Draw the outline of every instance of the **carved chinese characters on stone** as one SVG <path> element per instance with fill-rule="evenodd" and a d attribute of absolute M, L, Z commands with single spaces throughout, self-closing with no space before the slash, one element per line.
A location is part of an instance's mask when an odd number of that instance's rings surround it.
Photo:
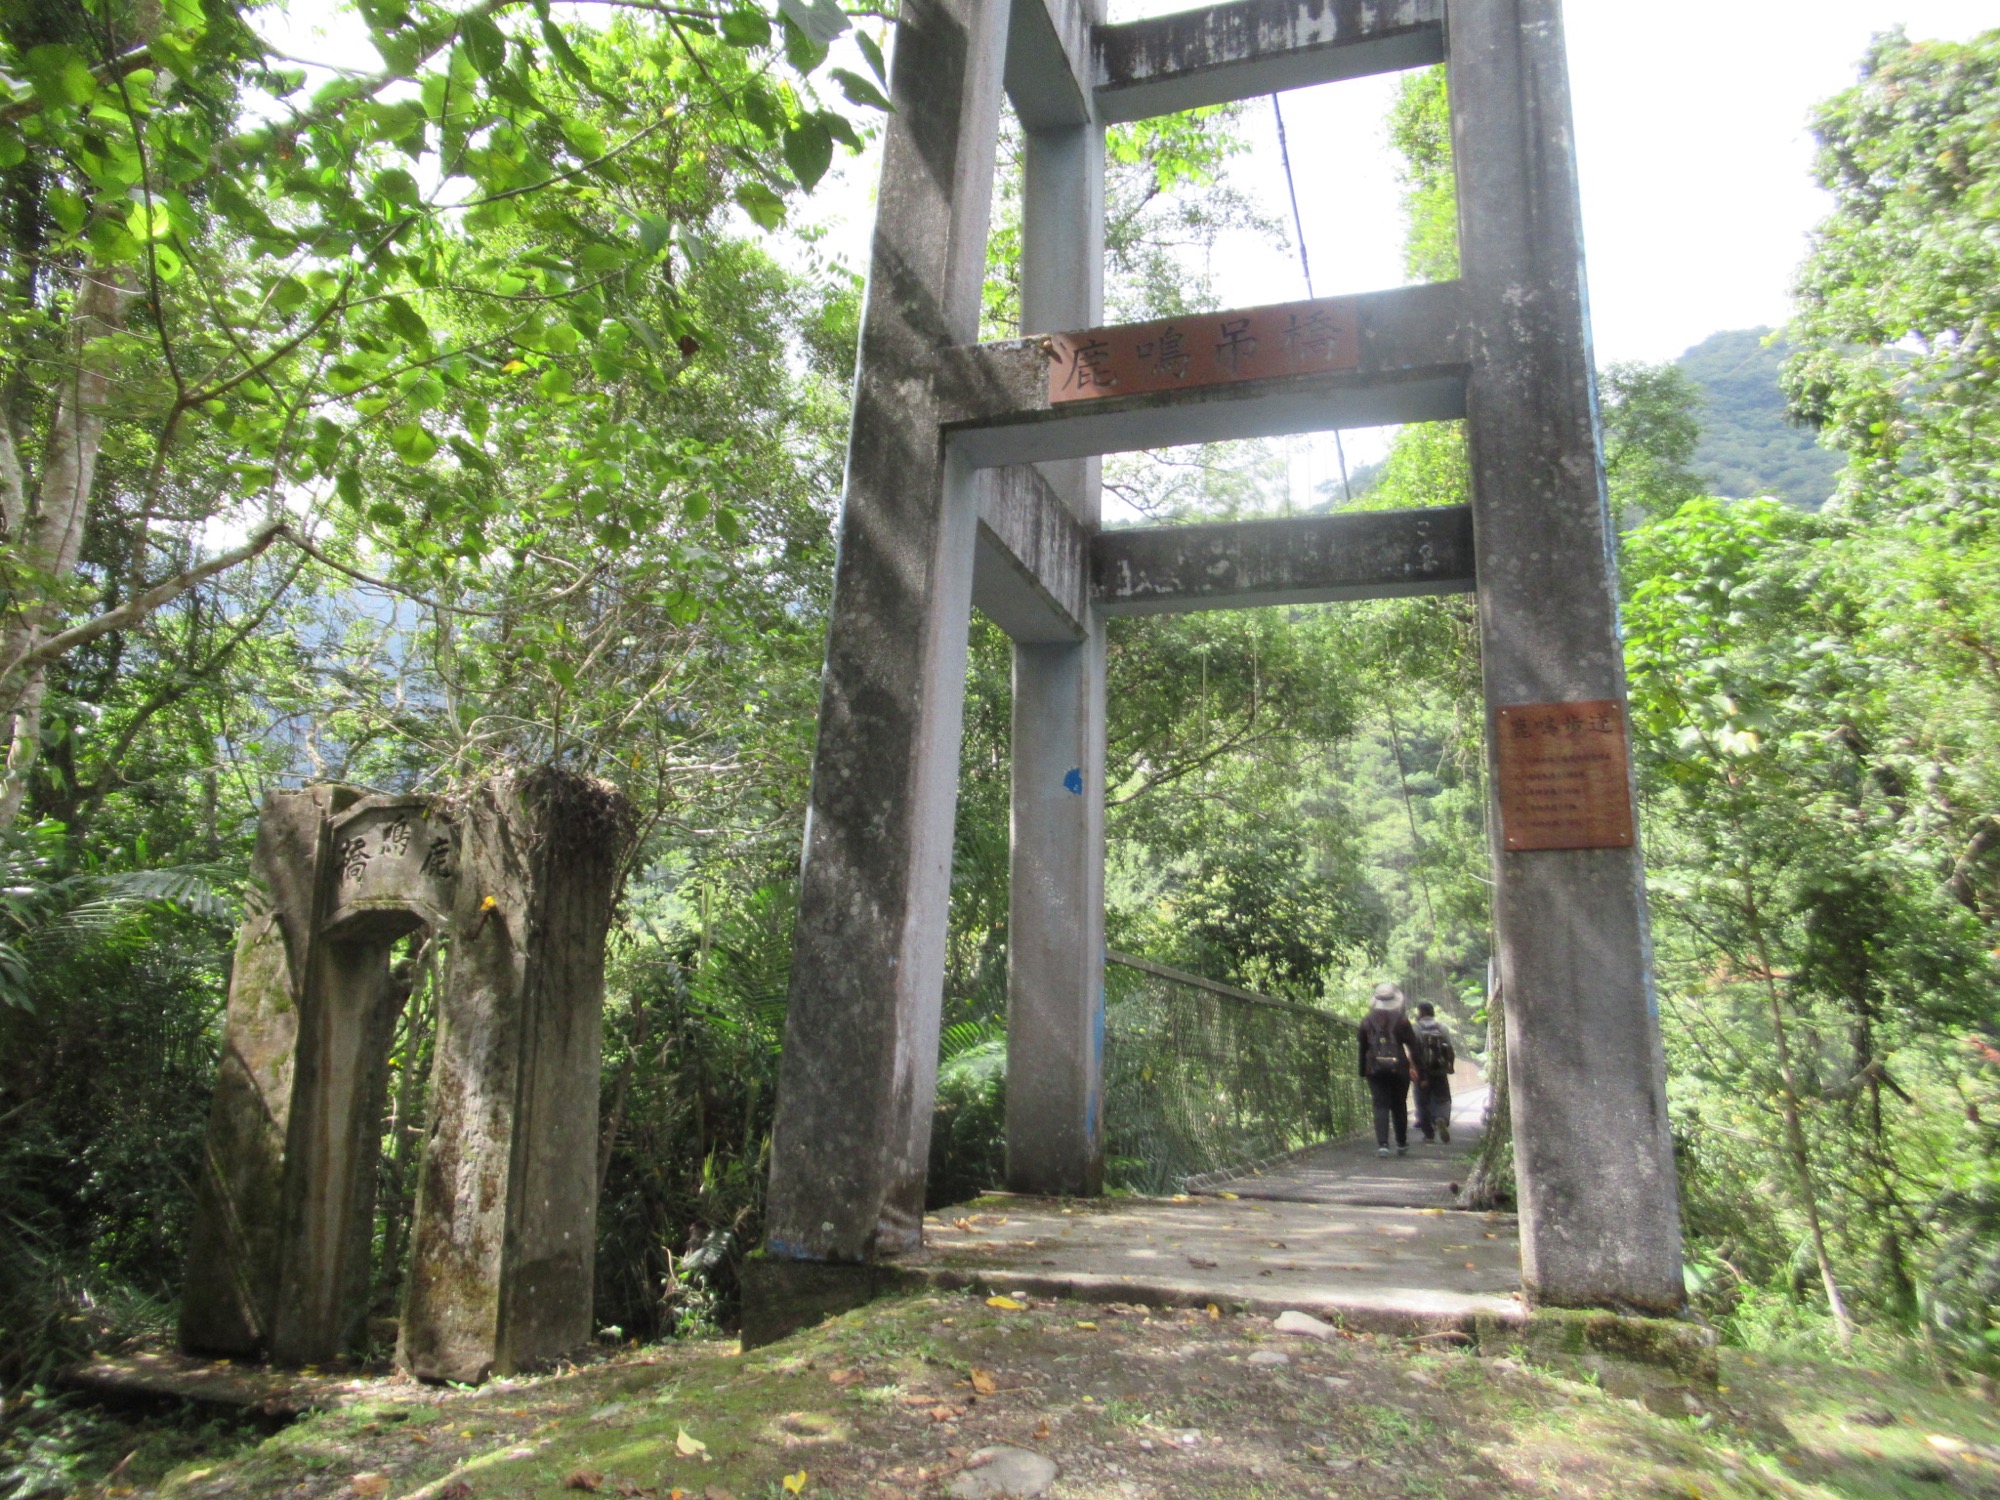
<path fill-rule="evenodd" d="M 1628 737 L 1622 706 L 1614 699 L 1501 707 L 1496 711 L 1495 724 L 1502 831 L 1507 851 L 1630 847 L 1635 840 L 1629 773 Z"/>
<path fill-rule="evenodd" d="M 418 924 L 437 925 L 450 909 L 452 886 L 457 874 L 452 829 L 441 819 L 434 818 L 425 803 L 386 798 L 367 798 L 357 804 L 331 826 L 337 888 L 326 930 L 412 928 Z"/>
<path fill-rule="evenodd" d="M 1358 323 L 1354 303 L 1347 299 L 1325 299 L 1050 336 L 1049 401 L 1058 403 L 1284 376 L 1357 369 L 1359 362 Z"/>

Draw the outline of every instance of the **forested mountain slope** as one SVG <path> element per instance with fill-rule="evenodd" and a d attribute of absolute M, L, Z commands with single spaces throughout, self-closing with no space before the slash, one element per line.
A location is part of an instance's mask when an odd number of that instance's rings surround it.
<path fill-rule="evenodd" d="M 1807 509 L 1818 509 L 1833 492 L 1841 465 L 1840 456 L 1819 444 L 1812 430 L 1789 422 L 1780 381 L 1781 366 L 1794 350 L 1783 337 L 1772 339 L 1769 327 L 1717 332 L 1684 353 L 1675 364 L 1698 385 L 1705 400 L 1699 413 L 1701 432 L 1694 467 L 1710 482 L 1715 493 L 1735 499 L 1772 495 Z"/>

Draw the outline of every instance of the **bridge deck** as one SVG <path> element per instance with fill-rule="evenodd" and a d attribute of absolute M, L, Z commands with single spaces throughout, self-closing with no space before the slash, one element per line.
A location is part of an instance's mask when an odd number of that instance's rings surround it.
<path fill-rule="evenodd" d="M 1380 1158 L 1372 1136 L 1314 1147 L 1261 1172 L 1221 1184 L 1212 1190 L 1260 1200 L 1402 1208 L 1454 1207 L 1480 1142 L 1488 1091 L 1483 1081 L 1459 1096 L 1453 1107 L 1453 1139 L 1450 1145 L 1421 1145 L 1412 1121 L 1408 1156 Z"/>
<path fill-rule="evenodd" d="M 1362 1327 L 1398 1332 L 1469 1327 L 1477 1317 L 1521 1318 L 1518 1228 L 1514 1216 L 1451 1211 L 1452 1184 L 1462 1182 L 1477 1140 L 1485 1093 L 1480 1089 L 1460 1099 L 1453 1113 L 1463 1124 L 1450 1147 L 1412 1145 L 1408 1157 L 1378 1158 L 1373 1140 L 1318 1147 L 1264 1172 L 1228 1183 L 1204 1195 L 1162 1199 L 1063 1200 L 998 1195 L 926 1218 L 924 1250 L 895 1262 L 907 1274 L 953 1286 L 974 1282 L 999 1290 L 1164 1305 L 1233 1304 L 1268 1313 L 1294 1308 Z"/>

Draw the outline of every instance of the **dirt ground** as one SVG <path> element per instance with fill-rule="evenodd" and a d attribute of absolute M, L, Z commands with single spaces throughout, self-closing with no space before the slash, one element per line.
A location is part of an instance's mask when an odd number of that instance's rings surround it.
<path fill-rule="evenodd" d="M 1832 1365 L 1770 1365 L 1726 1352 L 1719 1386 L 1685 1386 L 1637 1367 L 1544 1369 L 1508 1353 L 1466 1351 L 1445 1338 L 1280 1335 L 1270 1319 L 1216 1311 L 933 1293 L 880 1302 L 748 1356 L 721 1342 L 627 1349 L 586 1367 L 464 1391 L 383 1379 L 354 1406 L 313 1415 L 265 1438 L 241 1433 L 219 1451 L 156 1473 L 143 1448 L 110 1482 L 71 1490 L 77 1496 L 244 1497 L 557 1500 L 582 1493 L 687 1500 L 786 1500 L 790 1495 L 885 1500 L 943 1497 L 990 1444 L 1020 1447 L 1055 1461 L 1054 1500 L 1295 1497 L 1612 1496 L 1712 1500 L 1740 1497 L 2000 1497 L 2000 1421 L 1992 1404 L 1970 1390 Z"/>

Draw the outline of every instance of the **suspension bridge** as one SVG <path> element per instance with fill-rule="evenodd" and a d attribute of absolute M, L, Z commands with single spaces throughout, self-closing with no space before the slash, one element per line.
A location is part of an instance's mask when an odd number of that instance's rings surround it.
<path fill-rule="evenodd" d="M 1519 1322 L 1519 1230 L 1514 1215 L 1460 1210 L 1463 1186 L 1481 1144 L 1488 1091 L 1476 1060 L 1460 1059 L 1450 1144 L 1421 1145 L 1413 1124 L 1408 1155 L 1377 1156 L 1368 1094 L 1356 1075 L 1353 1021 L 1328 1011 L 1279 1000 L 1116 952 L 1107 964 L 1106 1125 L 1110 1196 L 1093 1199 L 994 1194 L 926 1216 L 922 1250 L 897 1258 L 898 1278 L 1028 1296 L 1061 1296 L 1153 1306 L 1225 1306 L 1270 1314 L 1297 1309 L 1352 1328 L 1469 1337 L 1482 1321 Z"/>

